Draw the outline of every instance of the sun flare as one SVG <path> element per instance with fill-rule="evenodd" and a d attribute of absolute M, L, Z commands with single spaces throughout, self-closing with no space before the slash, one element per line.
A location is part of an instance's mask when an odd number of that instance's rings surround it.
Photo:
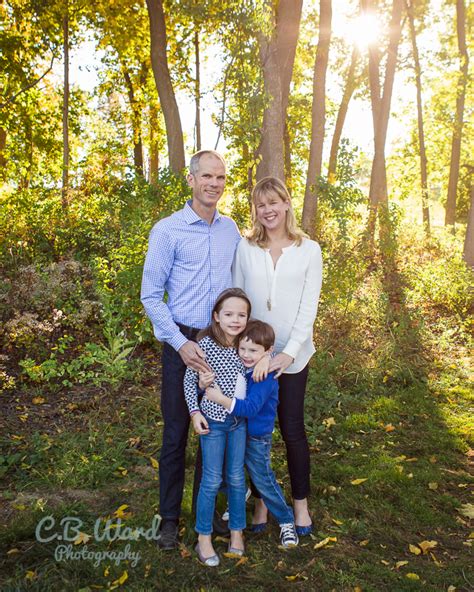
<path fill-rule="evenodd" d="M 373 14 L 365 14 L 359 16 L 347 23 L 346 28 L 346 34 L 350 41 L 356 44 L 359 49 L 362 49 L 377 42 L 381 33 L 381 24 L 377 17 Z"/>

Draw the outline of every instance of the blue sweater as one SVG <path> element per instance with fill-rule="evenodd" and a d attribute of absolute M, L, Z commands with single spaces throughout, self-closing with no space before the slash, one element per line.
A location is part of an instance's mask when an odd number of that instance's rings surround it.
<path fill-rule="evenodd" d="M 254 382 L 251 373 L 247 375 L 247 390 L 246 399 L 235 399 L 235 404 L 231 414 L 237 416 L 248 418 L 248 435 L 253 436 L 264 436 L 273 432 L 278 402 L 278 381 L 274 377 L 274 372 L 268 374 L 266 379 L 258 383 Z"/>

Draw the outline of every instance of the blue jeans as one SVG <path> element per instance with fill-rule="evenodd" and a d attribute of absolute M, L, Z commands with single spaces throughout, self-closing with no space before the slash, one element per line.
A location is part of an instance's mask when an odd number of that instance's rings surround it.
<path fill-rule="evenodd" d="M 263 501 L 280 525 L 286 523 L 294 523 L 294 517 L 293 512 L 286 502 L 284 495 L 280 486 L 277 482 L 273 471 L 271 467 L 270 453 L 272 444 L 272 434 L 256 437 L 252 436 L 248 436 L 245 456 L 245 463 L 251 480 L 258 490 Z"/>
<path fill-rule="evenodd" d="M 223 423 L 206 418 L 209 425 L 210 433 L 200 436 L 202 452 L 203 472 L 197 500 L 196 525 L 195 529 L 199 534 L 208 535 L 212 534 L 212 525 L 216 499 L 217 494 L 222 481 L 224 461 L 225 458 L 225 476 L 229 507 L 229 529 L 234 530 L 243 530 L 246 526 L 245 503 L 246 486 L 244 471 L 244 463 L 246 440 L 246 419 L 228 416 Z"/>

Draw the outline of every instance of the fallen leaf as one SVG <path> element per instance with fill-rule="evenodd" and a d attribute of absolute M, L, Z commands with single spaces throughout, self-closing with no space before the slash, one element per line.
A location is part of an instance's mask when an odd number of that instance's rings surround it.
<path fill-rule="evenodd" d="M 83 532 L 79 532 L 75 538 L 74 541 L 74 545 L 84 544 L 88 542 L 90 540 L 91 536 Z"/>
<path fill-rule="evenodd" d="M 229 542 L 229 538 L 227 538 L 220 536 L 216 536 L 214 540 L 222 542 L 227 543 Z"/>
<path fill-rule="evenodd" d="M 286 580 L 289 581 L 295 581 L 299 576 L 299 574 L 294 574 L 296 575 L 285 576 Z"/>
<path fill-rule="evenodd" d="M 183 544 L 180 549 L 180 554 L 182 558 L 186 558 L 191 556 L 191 553 Z"/>
<path fill-rule="evenodd" d="M 325 419 L 321 422 L 325 425 L 325 427 L 329 429 L 332 426 L 336 425 L 336 421 L 335 421 L 334 417 L 330 417 Z"/>
<path fill-rule="evenodd" d="M 343 525 L 344 522 L 336 519 L 332 519 L 332 520 L 335 524 L 339 526 L 342 525 Z"/>
<path fill-rule="evenodd" d="M 18 510 L 20 511 L 24 511 L 26 509 L 26 505 L 22 504 L 12 504 L 13 508 Z"/>
<path fill-rule="evenodd" d="M 327 537 L 315 545 L 314 544 L 314 549 L 319 549 L 327 545 L 331 542 L 337 542 L 337 537 Z"/>
<path fill-rule="evenodd" d="M 447 590 L 447 592 L 456 592 L 456 587 L 452 585 L 450 585 Z"/>
<path fill-rule="evenodd" d="M 239 561 L 235 564 L 236 567 L 244 564 L 249 560 L 248 556 L 243 556 L 245 557 L 241 557 Z"/>
<path fill-rule="evenodd" d="M 408 573 L 407 572 L 406 577 L 412 580 L 418 580 L 421 578 L 415 573 Z"/>
<path fill-rule="evenodd" d="M 419 459 L 416 457 L 413 457 L 406 459 L 405 463 L 406 462 L 415 462 Z"/>
<path fill-rule="evenodd" d="M 410 562 L 406 561 L 398 561 L 397 563 L 396 561 L 395 568 L 398 569 L 406 565 Z"/>
<path fill-rule="evenodd" d="M 121 585 L 128 579 L 128 575 L 127 571 L 124 571 L 122 575 L 116 580 L 112 582 L 112 585 L 116 585 L 120 586 Z"/>
<path fill-rule="evenodd" d="M 430 482 L 428 485 L 428 488 L 431 490 L 437 490 L 438 488 L 438 483 L 434 482 Z"/>
<path fill-rule="evenodd" d="M 362 546 L 366 546 L 369 542 L 369 540 L 363 540 L 359 542 L 359 545 Z"/>
<path fill-rule="evenodd" d="M 436 456 L 432 456 L 429 458 L 429 462 L 433 464 L 435 464 L 437 462 L 437 458 Z"/>
<path fill-rule="evenodd" d="M 417 555 L 421 554 L 422 552 L 420 548 L 415 545 L 411 544 L 409 544 L 409 551 L 414 554 Z"/>
<path fill-rule="evenodd" d="M 34 580 L 32 579 L 36 578 L 36 573 L 35 571 L 27 570 L 25 577 L 25 579 L 30 580 Z"/>
<path fill-rule="evenodd" d="M 46 401 L 45 400 L 43 397 L 39 396 L 38 396 L 32 399 L 33 404 L 37 405 L 42 404 Z"/>
<path fill-rule="evenodd" d="M 107 577 L 110 573 L 110 568 L 108 565 L 104 571 L 104 577 Z"/>
<path fill-rule="evenodd" d="M 385 560 L 381 560 L 380 562 L 385 565 L 387 566 L 391 565 L 389 564 L 391 563 Z"/>
<path fill-rule="evenodd" d="M 7 555 L 10 555 L 15 554 L 20 552 L 21 551 L 17 548 L 13 548 L 8 551 L 7 550 Z"/>
<path fill-rule="evenodd" d="M 353 592 L 362 592 L 362 588 L 359 586 L 355 586 Z"/>
<path fill-rule="evenodd" d="M 458 512 L 467 517 L 471 519 L 474 519 L 474 504 L 467 503 L 463 505 L 462 504 L 461 508 L 458 508 Z"/>
<path fill-rule="evenodd" d="M 369 479 L 367 478 L 359 478 L 361 479 L 356 479 L 351 481 L 351 484 L 354 485 L 359 485 L 363 483 Z"/>
<path fill-rule="evenodd" d="M 130 513 L 125 512 L 125 510 L 129 507 L 127 504 L 123 504 L 114 512 L 114 516 L 117 518 L 122 518 L 130 516 Z"/>
<path fill-rule="evenodd" d="M 429 550 L 434 548 L 438 545 L 437 541 L 432 540 L 430 541 L 426 540 L 419 543 L 418 544 L 418 545 L 421 549 L 423 552 L 423 554 L 427 554 Z"/>
<path fill-rule="evenodd" d="M 153 457 L 150 457 L 150 461 L 153 468 L 157 469 L 159 468 L 159 464 L 157 460 Z"/>
<path fill-rule="evenodd" d="M 394 426 L 390 423 L 386 425 L 385 426 L 384 428 L 387 433 L 390 432 L 394 431 L 396 430 L 395 426 Z"/>

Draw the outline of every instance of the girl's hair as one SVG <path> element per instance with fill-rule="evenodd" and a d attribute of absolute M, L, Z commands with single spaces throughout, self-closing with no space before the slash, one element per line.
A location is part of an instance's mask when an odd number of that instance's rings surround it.
<path fill-rule="evenodd" d="M 211 312 L 211 324 L 207 327 L 199 332 L 197 336 L 198 340 L 208 336 L 219 345 L 223 347 L 229 347 L 226 337 L 220 326 L 221 325 L 215 321 L 214 314 L 219 314 L 225 301 L 230 298 L 239 298 L 245 301 L 247 305 L 248 318 L 250 317 L 251 311 L 251 304 L 249 298 L 243 290 L 239 288 L 231 288 L 224 290 L 218 297 Z M 232 346 L 237 347 L 239 336 L 235 336 Z"/>
<path fill-rule="evenodd" d="M 283 201 L 289 204 L 289 208 L 286 213 L 286 220 L 285 224 L 287 237 L 294 241 L 299 247 L 303 238 L 308 236 L 298 227 L 293 209 L 290 195 L 284 183 L 277 178 L 273 177 L 263 177 L 255 186 L 252 192 L 251 199 L 251 211 L 252 227 L 246 235 L 250 243 L 256 244 L 261 247 L 267 246 L 268 239 L 265 227 L 258 221 L 257 216 L 256 204 L 260 197 L 271 193 L 275 194 Z"/>

